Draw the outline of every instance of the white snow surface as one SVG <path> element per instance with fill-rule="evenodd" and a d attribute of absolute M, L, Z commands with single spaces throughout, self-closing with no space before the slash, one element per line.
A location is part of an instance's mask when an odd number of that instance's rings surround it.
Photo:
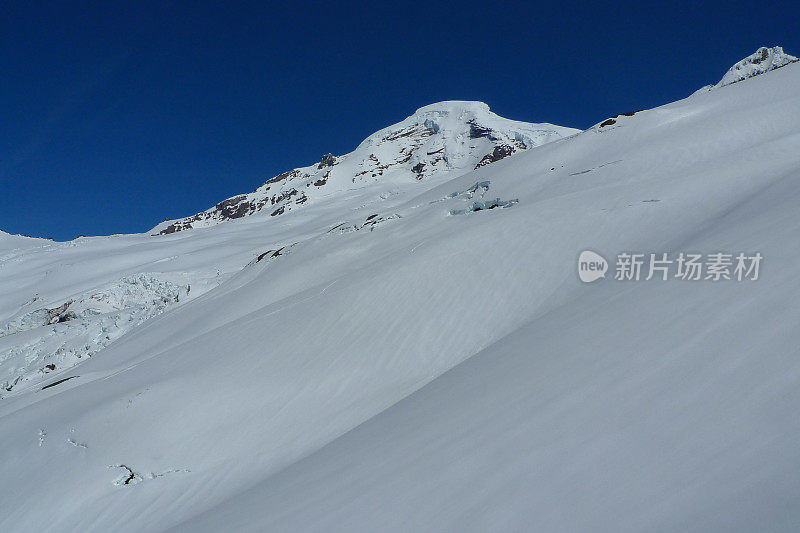
<path fill-rule="evenodd" d="M 639 531 L 796 531 L 800 525 L 800 425 L 796 413 L 800 400 L 800 246 L 800 65 L 796 65 L 617 120 L 460 174 L 337 189 L 337 194 L 276 217 L 257 215 L 162 236 L 124 235 L 55 243 L 0 234 L 0 324 L 18 324 L 1 338 L 0 351 L 76 328 L 63 339 L 91 339 L 104 326 L 114 342 L 53 372 L 36 374 L 0 399 L 0 531 Z M 612 259 L 617 252 L 760 252 L 765 258 L 758 281 L 579 282 L 575 259 L 588 248 Z M 71 299 L 77 318 L 39 326 L 30 312 L 57 309 Z M 47 363 L 53 341 L 26 363 L 19 354 L 1 355 L 0 370 Z M 446 129 L 456 103 L 436 124 Z"/>

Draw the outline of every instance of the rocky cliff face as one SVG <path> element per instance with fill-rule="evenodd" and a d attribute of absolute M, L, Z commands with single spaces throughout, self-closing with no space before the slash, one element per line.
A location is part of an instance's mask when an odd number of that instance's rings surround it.
<path fill-rule="evenodd" d="M 288 171 L 270 179 L 251 193 L 231 197 L 202 212 L 186 218 L 166 221 L 153 229 L 153 234 L 167 234 L 192 228 L 208 226 L 264 211 L 276 217 L 342 191 L 367 186 L 372 183 L 405 183 L 447 176 L 453 177 L 499 160 L 518 152 L 576 133 L 575 129 L 545 124 L 535 124 L 505 119 L 491 112 L 486 104 L 479 102 L 450 101 L 429 105 L 418 110 L 411 116 L 368 137 L 352 152 L 342 156 L 326 155 L 316 164 Z"/>

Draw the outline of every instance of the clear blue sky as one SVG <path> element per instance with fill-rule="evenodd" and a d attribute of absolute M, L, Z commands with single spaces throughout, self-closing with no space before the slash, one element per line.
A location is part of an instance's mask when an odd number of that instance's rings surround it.
<path fill-rule="evenodd" d="M 0 230 L 65 240 L 80 235 L 145 231 L 163 219 L 189 215 L 237 193 L 249 191 L 279 172 L 315 162 L 325 153 L 343 154 L 351 150 L 366 136 L 432 102 L 451 99 L 484 100 L 502 117 L 585 128 L 613 114 L 633 109 L 648 108 L 682 98 L 704 84 L 716 82 L 731 64 L 762 46 L 782 45 L 788 53 L 800 54 L 800 5 L 786 2 L 431 2 L 213 2 L 3 2 L 0 6 L 0 186 Z"/>

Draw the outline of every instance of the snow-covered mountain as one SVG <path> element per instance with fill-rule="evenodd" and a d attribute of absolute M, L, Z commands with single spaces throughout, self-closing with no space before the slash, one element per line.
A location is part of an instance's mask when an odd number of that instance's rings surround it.
<path fill-rule="evenodd" d="M 148 233 L 164 236 L 182 230 L 207 227 L 254 214 L 250 222 L 264 223 L 282 214 L 310 205 L 331 206 L 338 218 L 353 207 L 343 208 L 339 200 L 365 196 L 365 205 L 377 202 L 391 206 L 387 199 L 422 192 L 452 178 L 524 150 L 577 133 L 579 130 L 547 124 L 533 124 L 505 119 L 489 111 L 488 105 L 480 102 L 447 101 L 423 107 L 403 121 L 383 129 L 364 140 L 353 152 L 339 157 L 328 154 L 317 164 L 278 175 L 251 193 L 226 199 L 207 211 L 180 220 L 163 222 Z M 55 276 L 56 294 L 48 298 L 39 289 L 47 285 L 37 280 L 36 288 L 25 286 L 19 299 L 6 309 L 0 303 L 0 397 L 29 388 L 99 352 L 118 338 L 164 310 L 213 288 L 224 277 L 215 258 L 188 268 L 181 260 L 166 272 L 153 273 L 141 267 L 139 256 L 131 255 L 135 268 L 124 268 L 102 283 L 89 268 L 88 284 L 76 287 Z M 45 242 L 41 249 L 82 248 L 100 238 L 119 245 L 125 237 L 80 238 L 65 244 Z M 235 257 L 221 268 L 237 270 L 261 253 L 248 242 L 241 250 L 249 255 Z M 15 250 L 3 258 L 7 263 L 24 262 Z M 0 236 L 9 242 L 31 243 L 20 236 Z M 158 257 L 159 262 L 179 259 L 178 250 L 166 257 Z M 107 269 L 113 262 L 102 256 L 98 263 Z M 56 255 L 54 269 L 61 269 L 62 255 Z M 371 226 L 384 219 L 376 215 L 367 222 Z"/>
<path fill-rule="evenodd" d="M 705 92 L 712 89 L 725 86 L 754 77 L 798 61 L 797 57 L 788 54 L 784 52 L 782 47 L 776 46 L 774 47 L 761 47 L 754 53 L 738 62 L 732 66 L 719 82 L 714 85 L 708 85 L 698 90 L 698 92 Z"/>
<path fill-rule="evenodd" d="M 619 115 L 575 135 L 556 128 L 550 142 L 488 165 L 478 165 L 497 145 L 532 142 L 536 127 L 491 124 L 491 135 L 463 128 L 486 107 L 463 102 L 416 113 L 406 125 L 373 135 L 354 152 L 301 170 L 269 195 L 297 188 L 279 217 L 266 208 L 228 224 L 211 217 L 191 221 L 192 231 L 83 238 L 64 243 L 0 234 L 0 408 L 0 531 L 306 531 L 418 530 L 571 531 L 793 531 L 800 522 L 800 427 L 794 420 L 800 397 L 800 292 L 797 206 L 800 195 L 800 63 L 653 109 Z M 615 280 L 613 260 L 622 253 L 760 253 L 764 259 L 758 280 Z M 575 265 L 583 250 L 592 250 L 612 262 L 605 279 L 582 284 Z M 424 134 L 426 112 L 437 116 L 438 133 Z M 312 184 L 328 171 L 329 197 Z M 353 183 L 371 153 L 380 161 Z M 401 163 L 394 152 L 406 147 L 413 157 Z M 433 153 L 448 144 L 446 165 Z M 414 165 L 426 164 L 418 181 Z M 385 140 L 400 129 L 408 136 Z M 303 188 L 308 201 L 294 203 Z"/>
<path fill-rule="evenodd" d="M 385 186 L 402 186 L 420 180 L 452 178 L 521 151 L 574 134 L 580 130 L 548 124 L 534 124 L 505 119 L 491 112 L 488 105 L 482 102 L 448 101 L 425 106 L 403 121 L 378 131 L 367 138 L 351 153 L 342 156 L 324 155 L 319 163 L 285 172 L 272 178 L 252 192 L 228 198 L 205 211 L 192 216 L 159 224 L 152 233 L 167 234 L 191 228 L 203 227 L 265 211 L 271 216 L 278 216 L 304 205 L 327 199 L 333 195 L 381 182 Z"/>
<path fill-rule="evenodd" d="M 798 61 L 797 57 L 785 53 L 780 45 L 771 48 L 761 47 L 753 54 L 736 63 L 723 77 L 716 85 L 718 87 L 726 86 L 770 71 Z"/>

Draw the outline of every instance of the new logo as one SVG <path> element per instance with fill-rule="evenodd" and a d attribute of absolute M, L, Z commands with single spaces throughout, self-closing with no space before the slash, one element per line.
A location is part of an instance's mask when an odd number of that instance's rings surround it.
<path fill-rule="evenodd" d="M 589 283 L 605 277 L 605 274 L 608 269 L 608 263 L 602 256 L 590 250 L 586 250 L 581 253 L 578 259 L 578 273 L 582 282 Z"/>

